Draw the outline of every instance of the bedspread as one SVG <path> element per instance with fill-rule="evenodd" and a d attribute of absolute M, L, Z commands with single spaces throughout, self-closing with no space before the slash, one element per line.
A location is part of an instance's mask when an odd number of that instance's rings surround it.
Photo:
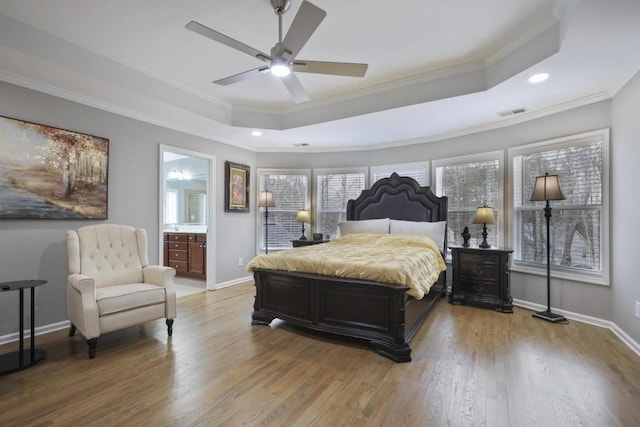
<path fill-rule="evenodd" d="M 442 271 L 446 270 L 446 265 L 436 243 L 428 237 L 419 235 L 387 234 L 363 234 L 350 234 L 327 243 L 313 245 L 257 256 L 246 267 L 250 272 L 255 268 L 303 272 L 321 275 L 367 280 L 409 286 L 408 294 L 417 299 L 422 299 L 436 281 Z"/>

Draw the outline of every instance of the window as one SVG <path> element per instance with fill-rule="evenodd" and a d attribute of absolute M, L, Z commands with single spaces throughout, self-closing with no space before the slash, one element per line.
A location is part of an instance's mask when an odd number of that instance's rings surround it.
<path fill-rule="evenodd" d="M 178 224 L 178 189 L 167 189 L 166 192 L 165 209 L 164 224 Z"/>
<path fill-rule="evenodd" d="M 291 241 L 301 236 L 301 224 L 296 222 L 297 210 L 308 209 L 310 204 L 310 193 L 309 188 L 310 170 L 276 170 L 258 169 L 258 178 L 259 190 L 255 196 L 258 200 L 260 192 L 266 189 L 273 192 L 275 207 L 269 208 L 268 225 L 268 238 L 269 250 L 290 249 L 292 245 Z M 258 221 L 258 233 L 257 252 L 264 252 L 266 248 L 265 208 L 259 208 Z"/>
<path fill-rule="evenodd" d="M 374 166 L 370 168 L 370 179 L 371 185 L 380 179 L 389 177 L 394 172 L 401 176 L 406 176 L 414 178 L 421 186 L 429 186 L 429 162 L 417 162 L 415 163 L 409 163 L 390 165 Z"/>
<path fill-rule="evenodd" d="M 491 225 L 487 224 L 488 237 L 487 242 L 493 247 L 498 247 L 500 240 L 499 225 L 501 220 L 502 182 L 502 161 L 504 154 L 501 150 L 482 154 L 438 160 L 434 161 L 435 179 L 435 193 L 439 196 L 448 196 L 448 206 L 447 243 L 461 246 L 463 242 L 462 234 L 464 227 L 468 227 L 471 235 L 470 245 L 476 247 L 482 242 L 482 224 L 473 224 L 476 208 L 486 205 L 493 208 L 496 224 Z"/>
<path fill-rule="evenodd" d="M 607 283 L 606 234 L 608 227 L 608 203 L 606 190 L 608 186 L 608 129 L 515 148 L 508 151 L 513 166 L 514 234 L 514 265 L 523 269 L 543 270 L 546 275 L 546 220 L 544 216 L 544 202 L 529 202 L 536 177 L 545 174 L 558 175 L 561 188 L 566 200 L 551 201 L 550 237 L 551 261 L 555 276 L 564 277 L 597 283 Z"/>
<path fill-rule="evenodd" d="M 355 169 L 341 170 L 335 169 L 320 169 L 315 171 L 316 187 L 316 232 L 323 233 L 325 236 L 338 237 L 338 224 L 346 219 L 346 208 L 348 200 L 357 198 L 366 187 L 367 168 L 357 168 Z"/>

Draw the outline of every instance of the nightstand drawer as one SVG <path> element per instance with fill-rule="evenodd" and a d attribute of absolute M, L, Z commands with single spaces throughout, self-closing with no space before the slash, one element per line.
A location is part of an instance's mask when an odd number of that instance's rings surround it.
<path fill-rule="evenodd" d="M 459 262 L 468 266 L 476 266 L 480 268 L 485 268 L 491 270 L 491 269 L 495 270 L 500 261 L 500 256 L 498 255 L 487 254 L 467 253 L 460 253 L 459 256 Z"/>
<path fill-rule="evenodd" d="M 459 291 L 463 293 L 470 294 L 485 295 L 490 296 L 494 296 L 498 295 L 499 291 L 499 285 L 497 281 L 484 281 L 472 278 L 468 279 L 460 278 L 459 283 Z"/>
<path fill-rule="evenodd" d="M 475 280 L 490 281 L 497 282 L 498 278 L 496 273 L 498 270 L 498 265 L 491 266 L 471 264 L 466 264 L 460 263 L 459 273 L 461 279 L 466 279 L 464 278 Z"/>

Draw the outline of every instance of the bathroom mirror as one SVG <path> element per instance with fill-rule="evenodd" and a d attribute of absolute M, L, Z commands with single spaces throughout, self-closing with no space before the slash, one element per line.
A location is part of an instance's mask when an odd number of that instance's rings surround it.
<path fill-rule="evenodd" d="M 185 196 L 185 224 L 201 225 L 206 224 L 206 194 L 203 190 L 186 189 L 184 190 Z"/>

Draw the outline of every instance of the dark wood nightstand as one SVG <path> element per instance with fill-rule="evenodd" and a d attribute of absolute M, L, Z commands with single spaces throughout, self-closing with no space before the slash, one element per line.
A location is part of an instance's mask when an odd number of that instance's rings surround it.
<path fill-rule="evenodd" d="M 513 312 L 512 298 L 510 288 L 509 257 L 513 250 L 490 248 L 486 249 L 478 248 L 451 247 L 453 276 L 452 288 L 448 301 L 453 304 L 462 304 L 475 305 L 509 313 Z"/>
<path fill-rule="evenodd" d="M 306 240 L 302 240 L 296 239 L 298 240 L 292 240 L 292 244 L 294 248 L 299 247 L 314 245 L 328 242 L 331 240 L 310 240 L 312 239 Z"/>

